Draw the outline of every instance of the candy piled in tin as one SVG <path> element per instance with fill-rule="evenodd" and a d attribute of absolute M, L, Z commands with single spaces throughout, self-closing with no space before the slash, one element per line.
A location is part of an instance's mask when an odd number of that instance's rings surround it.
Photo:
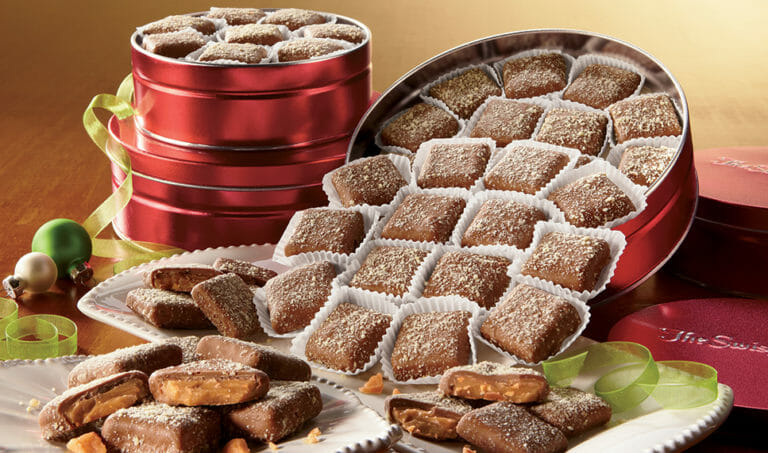
<path fill-rule="evenodd" d="M 144 49 L 155 54 L 184 61 L 218 64 L 265 64 L 281 62 L 299 62 L 339 54 L 359 46 L 368 40 L 368 31 L 355 24 L 347 23 L 335 15 L 308 10 L 292 8 L 265 10 L 254 8 L 226 8 L 212 7 L 208 12 L 201 15 L 172 15 L 137 28 L 138 42 Z"/>

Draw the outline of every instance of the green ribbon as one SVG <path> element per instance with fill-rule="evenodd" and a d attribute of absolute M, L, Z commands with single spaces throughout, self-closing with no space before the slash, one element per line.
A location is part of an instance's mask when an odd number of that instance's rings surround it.
<path fill-rule="evenodd" d="M 18 318 L 18 306 L 15 301 L 0 297 L 0 360 L 15 359 L 40 359 L 75 354 L 77 349 L 77 326 L 73 321 L 63 316 L 40 314 Z"/>
<path fill-rule="evenodd" d="M 134 115 L 134 110 L 130 103 L 133 91 L 132 75 L 128 75 L 121 83 L 115 95 L 107 94 L 99 94 L 92 99 L 83 114 L 83 124 L 87 133 L 107 158 L 124 172 L 125 178 L 118 188 L 83 222 L 83 226 L 92 238 L 94 256 L 121 259 L 114 267 L 116 273 L 141 263 L 184 252 L 185 250 L 165 245 L 138 241 L 108 239 L 101 239 L 97 237 L 129 202 L 133 193 L 132 169 L 129 155 L 122 146 L 111 138 L 106 128 L 95 114 L 94 109 L 104 109 L 114 114 L 120 121 Z"/>
<path fill-rule="evenodd" d="M 599 376 L 594 383 L 595 394 L 606 400 L 617 413 L 634 408 L 650 397 L 666 409 L 681 409 L 701 406 L 716 400 L 718 393 L 717 371 L 709 365 L 687 361 L 654 361 L 651 353 L 645 346 L 631 342 L 607 342 L 592 345 L 582 352 L 571 356 L 544 361 L 542 365 L 546 376 L 550 384 L 557 387 L 567 387 L 578 377 Z"/>

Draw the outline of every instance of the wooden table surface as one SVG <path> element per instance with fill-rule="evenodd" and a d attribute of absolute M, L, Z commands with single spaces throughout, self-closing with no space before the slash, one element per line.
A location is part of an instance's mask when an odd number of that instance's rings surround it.
<path fill-rule="evenodd" d="M 372 2 L 345 0 L 295 0 L 290 3 L 229 1 L 226 6 L 301 7 L 336 12 L 365 22 L 373 32 L 373 88 L 381 92 L 404 73 L 429 57 L 462 43 L 498 33 L 533 28 L 568 28 L 595 31 L 631 42 L 659 58 L 678 77 L 688 98 L 695 149 L 729 146 L 764 145 L 768 144 L 768 26 L 768 2 L 739 0 L 729 2 L 696 0 L 684 1 L 589 1 L 551 0 L 547 2 L 497 1 L 475 2 L 429 0 L 416 2 L 403 0 Z M 3 215 L 0 274 L 10 274 L 17 259 L 28 251 L 32 235 L 41 224 L 52 218 L 64 217 L 82 221 L 110 192 L 110 176 L 107 161 L 83 132 L 81 114 L 93 94 L 113 92 L 130 67 L 128 38 L 136 26 L 171 14 L 204 10 L 211 6 L 207 0 L 108 2 L 98 1 L 36 2 L 13 0 L 3 2 L 0 12 L 3 71 L 0 86 L 0 211 Z M 85 290 L 60 281 L 50 293 L 22 297 L 20 314 L 55 313 L 71 317 L 79 326 L 79 348 L 82 353 L 96 354 L 139 343 L 139 339 L 81 315 L 74 306 Z M 602 340 L 612 325 L 624 315 L 663 301 L 715 296 L 719 293 L 686 283 L 663 271 L 618 300 L 594 309 L 587 335 Z M 761 439 L 743 427 L 749 420 L 764 419 L 764 414 L 737 410 L 720 430 L 692 450 L 701 451 L 756 451 Z M 103 260 L 93 260 L 97 281 L 111 276 L 111 265 Z"/>

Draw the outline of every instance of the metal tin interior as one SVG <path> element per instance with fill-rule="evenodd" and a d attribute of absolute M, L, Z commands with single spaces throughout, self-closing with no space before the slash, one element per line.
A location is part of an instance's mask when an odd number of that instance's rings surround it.
<path fill-rule="evenodd" d="M 380 153 L 373 139 L 384 122 L 394 114 L 419 102 L 419 93 L 422 87 L 448 71 L 473 64 L 492 63 L 521 51 L 538 48 L 562 50 L 576 57 L 588 53 L 597 53 L 616 56 L 632 62 L 646 75 L 646 87 L 655 92 L 665 92 L 680 106 L 683 137 L 673 163 L 647 193 L 648 207 L 634 219 L 616 228 L 625 234 L 628 243 L 614 276 L 606 291 L 590 303 L 605 302 L 639 285 L 663 265 L 679 246 L 690 228 L 697 201 L 697 182 L 694 166 L 688 107 L 682 88 L 673 76 L 655 57 L 632 45 L 607 36 L 582 31 L 555 29 L 544 29 L 514 32 L 492 36 L 468 43 L 449 50 L 426 61 L 410 71 L 393 84 L 366 113 L 354 133 L 347 154 L 347 161 Z"/>

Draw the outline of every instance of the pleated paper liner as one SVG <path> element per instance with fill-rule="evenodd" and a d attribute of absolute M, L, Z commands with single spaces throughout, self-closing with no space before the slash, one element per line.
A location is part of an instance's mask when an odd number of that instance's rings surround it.
<path fill-rule="evenodd" d="M 494 62 L 493 66 L 499 75 L 499 79 L 502 84 L 502 92 L 505 98 L 519 100 L 532 98 L 508 98 L 504 86 L 504 75 L 503 70 L 506 63 L 510 61 L 528 57 L 554 53 L 562 56 L 565 62 L 566 68 L 566 87 L 558 91 L 554 91 L 537 97 L 537 98 L 556 99 L 561 98 L 567 86 L 572 67 L 575 60 L 573 56 L 555 49 L 532 49 L 516 53 L 509 57 Z"/>
<path fill-rule="evenodd" d="M 606 159 L 610 164 L 617 168 L 619 168 L 623 155 L 627 148 L 634 146 L 666 147 L 671 148 L 673 152 L 679 147 L 681 139 L 679 136 L 668 136 L 664 137 L 642 138 L 629 140 L 618 145 L 612 147 Z M 648 186 L 643 186 L 646 191 L 648 190 Z"/>

